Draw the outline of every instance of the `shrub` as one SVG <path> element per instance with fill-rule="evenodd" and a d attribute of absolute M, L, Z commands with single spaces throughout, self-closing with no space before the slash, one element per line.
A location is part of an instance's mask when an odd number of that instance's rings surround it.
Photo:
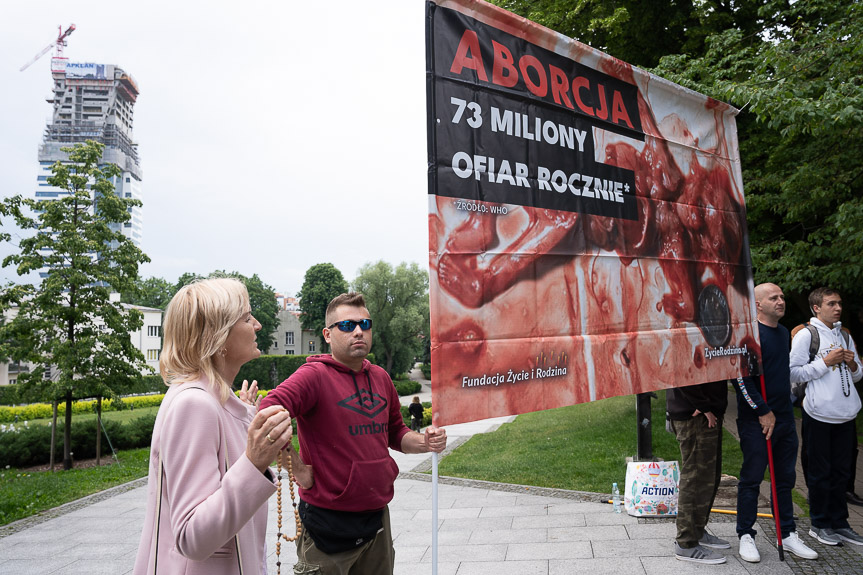
<path fill-rule="evenodd" d="M 130 385 L 120 387 L 115 390 L 118 395 L 147 394 L 152 393 L 165 393 L 167 387 L 159 374 L 152 375 L 143 375 L 139 381 Z"/>
<path fill-rule="evenodd" d="M 416 393 L 420 391 L 422 387 L 420 383 L 412 380 L 400 380 L 394 382 L 397 392 L 399 396 L 404 396 Z"/>
<path fill-rule="evenodd" d="M 423 363 L 420 367 L 421 370 L 425 379 L 427 380 L 431 380 L 431 365 L 428 363 Z"/>
<path fill-rule="evenodd" d="M 16 385 L 4 385 L 0 387 L 0 405 L 13 405 L 19 402 L 18 395 L 18 389 Z"/>
<path fill-rule="evenodd" d="M 8 466 L 17 468 L 44 464 L 50 462 L 50 443 L 51 427 L 46 425 L 25 426 L 14 432 L 0 433 L 0 468 Z M 109 441 L 103 436 L 101 444 L 103 457 L 110 455 L 110 444 L 116 449 L 130 449 L 150 446 L 156 415 L 146 415 L 122 424 L 116 421 L 102 420 Z M 76 459 L 92 458 L 96 456 L 95 446 L 96 420 L 73 422 L 71 429 L 71 449 Z M 62 462 L 63 452 L 62 430 L 58 425 L 57 440 L 55 446 L 55 461 Z"/>

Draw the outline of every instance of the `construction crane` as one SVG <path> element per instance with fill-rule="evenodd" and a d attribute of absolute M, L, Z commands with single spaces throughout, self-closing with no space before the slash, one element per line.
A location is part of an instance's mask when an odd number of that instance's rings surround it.
<path fill-rule="evenodd" d="M 23 71 L 43 56 L 54 47 L 56 47 L 56 53 L 54 57 L 57 58 L 62 57 L 63 49 L 67 44 L 67 38 L 76 28 L 75 24 L 71 24 L 64 33 L 62 30 L 62 26 L 58 26 L 58 36 L 56 40 L 48 45 L 29 61 L 18 70 Z"/>

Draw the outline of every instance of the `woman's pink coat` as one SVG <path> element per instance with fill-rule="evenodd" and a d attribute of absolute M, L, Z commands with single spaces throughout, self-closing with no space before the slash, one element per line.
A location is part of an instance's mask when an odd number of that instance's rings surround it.
<path fill-rule="evenodd" d="M 148 482 L 147 511 L 134 571 L 135 575 L 165 574 L 252 575 L 266 574 L 266 543 L 267 501 L 276 489 L 270 473 L 262 474 L 245 456 L 248 426 L 256 410 L 231 394 L 223 407 L 205 379 L 170 386 L 160 408 L 153 431 Z M 157 525 L 159 457 L 160 453 L 163 467 L 161 506 Z M 238 533 L 239 559 L 235 538 Z M 226 474 L 226 458 L 231 464 Z"/>

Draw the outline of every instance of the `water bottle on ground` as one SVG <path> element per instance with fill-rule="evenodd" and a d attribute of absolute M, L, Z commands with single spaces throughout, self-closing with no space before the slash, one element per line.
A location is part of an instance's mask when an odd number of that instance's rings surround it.
<path fill-rule="evenodd" d="M 612 497 L 613 509 L 615 513 L 621 513 L 622 509 L 621 506 L 621 502 L 620 493 L 618 488 L 618 484 L 615 482 L 612 489 Z"/>

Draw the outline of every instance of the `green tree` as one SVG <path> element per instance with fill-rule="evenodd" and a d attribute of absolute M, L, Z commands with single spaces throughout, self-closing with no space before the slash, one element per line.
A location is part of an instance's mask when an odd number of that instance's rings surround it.
<path fill-rule="evenodd" d="M 425 336 L 428 332 L 429 309 L 428 294 L 428 273 L 415 263 L 409 264 L 403 263 L 394 268 L 383 260 L 362 266 L 352 285 L 354 290 L 363 294 L 373 321 L 373 343 L 372 350 L 377 360 L 392 376 L 409 370 L 417 356 L 421 354 Z"/>
<path fill-rule="evenodd" d="M 614 2 L 603 0 L 491 0 L 497 5 L 614 56 L 628 63 L 644 67 L 656 66 L 662 56 L 673 54 L 699 55 L 703 50 L 705 37 L 710 33 L 734 27 L 747 34 L 757 30 L 761 21 L 757 12 L 764 0 L 729 1 L 711 0 L 696 1 L 692 0 L 618 0 Z"/>
<path fill-rule="evenodd" d="M 164 310 L 176 291 L 175 285 L 162 278 L 154 277 L 150 277 L 145 279 L 140 279 L 135 282 L 134 289 L 123 294 L 121 300 L 126 303 L 147 307 L 155 308 Z"/>
<path fill-rule="evenodd" d="M 173 292 L 176 293 L 181 288 L 197 280 L 203 279 L 207 277 L 212 277 L 216 272 L 211 273 L 210 276 L 205 276 L 193 273 L 194 272 L 186 272 L 179 277 L 177 281 L 174 285 Z"/>
<path fill-rule="evenodd" d="M 761 14 L 766 23 L 757 34 L 746 35 L 733 27 L 708 38 L 706 53 L 696 58 L 677 55 L 663 59 L 656 73 L 745 110 L 738 124 L 755 280 L 776 282 L 799 301 L 815 287 L 828 284 L 842 291 L 847 307 L 855 308 L 849 319 L 856 320 L 863 303 L 863 266 L 857 256 L 863 248 L 863 100 L 863 4 L 838 0 L 814 0 L 806 3 L 764 2 Z"/>
<path fill-rule="evenodd" d="M 114 389 L 137 380 L 146 364 L 143 355 L 131 343 L 130 333 L 143 325 L 142 314 L 110 299 L 110 291 L 129 291 L 138 276 L 138 266 L 150 259 L 118 230 L 131 218 L 130 207 L 141 205 L 139 200 L 120 198 L 114 192 L 111 178 L 122 174 L 115 165 L 99 165 L 104 145 L 93 141 L 63 149 L 68 155 L 68 162 L 54 164 L 48 183 L 67 192 L 54 200 L 37 200 L 16 196 L 3 200 L 2 213 L 12 215 L 20 230 L 36 232 L 19 242 L 18 252 L 4 258 L 2 266 L 16 265 L 19 276 L 45 269 L 46 275 L 38 285 L 6 285 L 0 294 L 0 305 L 17 307 L 17 315 L 0 329 L 3 353 L 15 361 L 28 361 L 39 366 L 32 371 L 18 375 L 23 393 L 66 403 L 64 438 L 64 469 L 71 468 L 71 404 L 74 399 L 83 396 L 114 396 Z"/>
<path fill-rule="evenodd" d="M 255 317 L 261 323 L 262 328 L 257 335 L 258 347 L 265 354 L 276 343 L 274 334 L 279 327 L 278 314 L 278 306 L 273 288 L 262 281 L 257 274 L 247 277 L 237 274 L 240 279 L 244 282 L 249 293 L 250 301 Z"/>
<path fill-rule="evenodd" d="M 339 270 L 332 263 L 322 263 L 311 266 L 306 272 L 303 285 L 297 296 L 300 300 L 300 308 L 302 313 L 300 317 L 301 325 L 304 330 L 310 330 L 321 338 L 321 351 L 325 353 L 329 352 L 329 345 L 323 340 L 322 331 L 325 326 L 325 312 L 330 301 L 335 297 L 348 291 L 348 284 Z"/>
<path fill-rule="evenodd" d="M 189 283 L 200 279 L 222 277 L 229 277 L 238 279 L 243 282 L 249 294 L 251 308 L 255 317 L 263 327 L 257 334 L 257 344 L 262 353 L 266 354 L 275 343 L 275 333 L 279 326 L 278 315 L 278 305 L 275 298 L 275 292 L 273 288 L 262 281 L 256 273 L 249 277 L 234 271 L 228 272 L 221 270 L 217 270 L 205 276 L 189 272 L 182 274 L 174 286 L 173 293 Z"/>

